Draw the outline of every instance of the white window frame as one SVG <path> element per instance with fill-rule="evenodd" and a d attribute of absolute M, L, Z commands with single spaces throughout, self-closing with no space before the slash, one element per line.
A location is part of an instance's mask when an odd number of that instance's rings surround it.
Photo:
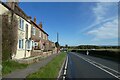
<path fill-rule="evenodd" d="M 28 39 L 28 35 L 30 33 L 28 33 L 30 31 L 28 30 L 27 31 L 28 31 L 28 32 L 27 32 L 26 32 L 26 28 L 27 27 L 27 30 L 28 28 L 29 26 L 27 23 L 25 26 L 25 32 L 27 33 L 27 36 L 26 33 L 25 35 L 25 37 L 26 35 Z"/>
<path fill-rule="evenodd" d="M 35 47 L 34 42 L 32 39 L 32 47 Z"/>
<path fill-rule="evenodd" d="M 19 25 L 20 23 L 19 28 L 22 30 L 24 30 L 24 21 L 21 17 L 19 20 Z"/>
<path fill-rule="evenodd" d="M 35 35 L 36 33 L 36 28 L 34 27 L 32 27 L 32 35 Z"/>
<path fill-rule="evenodd" d="M 26 49 L 28 50 L 32 50 L 32 40 L 27 40 L 26 45 Z"/>
<path fill-rule="evenodd" d="M 18 48 L 20 49 L 24 49 L 24 39 L 19 39 L 18 42 Z"/>
<path fill-rule="evenodd" d="M 39 31 L 39 37 L 41 37 L 41 31 Z"/>

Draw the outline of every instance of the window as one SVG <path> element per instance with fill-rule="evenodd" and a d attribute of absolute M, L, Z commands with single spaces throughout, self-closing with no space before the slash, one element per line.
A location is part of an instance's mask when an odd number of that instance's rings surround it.
<path fill-rule="evenodd" d="M 41 31 L 39 31 L 39 37 L 41 37 Z"/>
<path fill-rule="evenodd" d="M 34 47 L 34 41 L 32 39 L 32 47 Z"/>
<path fill-rule="evenodd" d="M 35 27 L 32 27 L 32 34 L 35 35 L 36 31 Z"/>
<path fill-rule="evenodd" d="M 27 40 L 27 46 L 26 44 L 27 50 L 32 50 L 32 40 Z"/>
<path fill-rule="evenodd" d="M 19 21 L 20 25 L 20 27 L 19 25 L 20 29 L 24 30 L 24 20 L 20 18 L 20 23 Z"/>
<path fill-rule="evenodd" d="M 26 24 L 26 39 L 28 39 L 28 24 Z"/>
<path fill-rule="evenodd" d="M 43 39 L 45 39 L 45 34 L 43 34 Z"/>
<path fill-rule="evenodd" d="M 41 37 L 43 40 L 43 32 L 41 32 Z"/>
<path fill-rule="evenodd" d="M 23 49 L 24 39 L 19 39 L 19 49 Z"/>
<path fill-rule="evenodd" d="M 46 36 L 46 40 L 49 40 L 47 38 L 47 34 Z"/>

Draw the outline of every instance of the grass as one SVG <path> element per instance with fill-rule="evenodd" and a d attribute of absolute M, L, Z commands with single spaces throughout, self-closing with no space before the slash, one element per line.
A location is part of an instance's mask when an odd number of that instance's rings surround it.
<path fill-rule="evenodd" d="M 36 72 L 27 76 L 27 78 L 32 78 L 30 79 L 35 78 L 57 78 L 59 71 L 64 60 L 66 56 L 66 53 L 65 52 L 61 52 L 59 55 L 54 58 L 45 66 L 39 69 L 40 70 Z"/>
<path fill-rule="evenodd" d="M 15 69 L 20 69 L 25 68 L 29 65 L 28 64 L 24 64 L 20 63 L 10 60 L 6 61 L 3 61 L 2 64 L 3 68 L 2 69 L 2 74 L 3 76 L 12 72 L 13 71 L 17 70 Z"/>

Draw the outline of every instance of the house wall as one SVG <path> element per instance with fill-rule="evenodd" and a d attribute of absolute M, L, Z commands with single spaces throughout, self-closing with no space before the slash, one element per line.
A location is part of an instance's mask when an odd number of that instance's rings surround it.
<path fill-rule="evenodd" d="M 26 33 L 25 30 L 26 32 L 26 24 L 28 24 L 28 39 L 31 38 L 31 24 L 27 22 L 27 21 L 22 18 L 24 20 L 24 30 L 21 30 L 19 27 L 21 25 L 18 25 L 18 40 L 20 39 L 24 39 L 23 44 L 23 49 L 19 49 L 19 43 L 17 43 L 17 50 L 16 54 L 14 58 L 17 59 L 23 58 L 26 57 L 30 57 L 31 51 L 27 51 L 25 47 L 26 47 L 26 41 L 25 37 Z M 20 17 L 16 15 L 18 19 L 18 21 L 19 23 L 19 19 L 22 17 Z"/>
<path fill-rule="evenodd" d="M 0 15 L 1 15 L 9 11 L 8 9 L 1 4 L 0 5 Z"/>

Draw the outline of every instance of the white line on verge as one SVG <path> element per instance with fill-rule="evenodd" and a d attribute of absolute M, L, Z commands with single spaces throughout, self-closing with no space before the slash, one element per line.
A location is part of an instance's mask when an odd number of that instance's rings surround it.
<path fill-rule="evenodd" d="M 64 75 L 66 75 L 67 71 L 66 72 L 68 61 L 68 57 L 67 55 L 65 66 Z M 65 80 L 65 76 L 63 76 L 63 80 Z"/>

